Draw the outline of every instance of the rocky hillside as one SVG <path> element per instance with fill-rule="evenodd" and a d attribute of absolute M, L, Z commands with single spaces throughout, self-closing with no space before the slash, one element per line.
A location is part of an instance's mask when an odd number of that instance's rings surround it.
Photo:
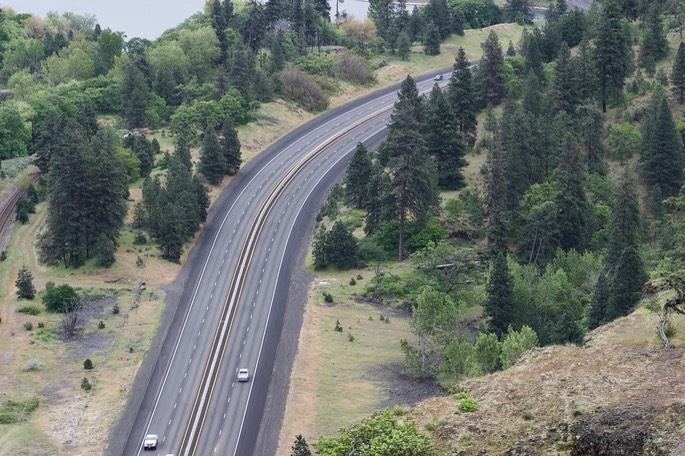
<path fill-rule="evenodd" d="M 478 402 L 478 411 L 465 413 L 458 410 L 459 401 L 453 396 L 438 397 L 417 404 L 408 414 L 421 428 L 430 430 L 441 455 L 685 455 L 685 336 L 685 317 L 674 318 L 676 332 L 674 349 L 663 349 L 657 334 L 658 314 L 642 308 L 632 314 L 591 332 L 584 347 L 552 346 L 530 351 L 513 367 L 505 371 L 466 381 L 460 386 Z"/>

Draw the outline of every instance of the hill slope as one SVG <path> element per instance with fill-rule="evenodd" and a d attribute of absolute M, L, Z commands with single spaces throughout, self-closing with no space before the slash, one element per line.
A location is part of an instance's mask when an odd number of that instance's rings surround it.
<path fill-rule="evenodd" d="M 461 386 L 480 404 L 477 412 L 463 413 L 458 410 L 459 401 L 450 396 L 430 399 L 415 405 L 408 414 L 421 428 L 434 429 L 432 433 L 440 454 L 451 455 L 641 455 L 685 455 L 685 363 L 682 331 L 685 327 L 685 318 L 676 318 L 678 348 L 667 350 L 662 348 L 656 332 L 658 314 L 642 308 L 634 313 L 589 333 L 585 347 L 552 346 L 530 351 L 509 370 L 465 381 Z"/>

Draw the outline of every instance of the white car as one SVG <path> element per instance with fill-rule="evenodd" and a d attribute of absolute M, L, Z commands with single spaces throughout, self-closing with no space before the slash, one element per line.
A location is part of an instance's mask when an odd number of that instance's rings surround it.
<path fill-rule="evenodd" d="M 158 441 L 158 435 L 156 434 L 147 434 L 145 437 L 143 445 L 143 449 L 145 450 L 152 449 L 156 449 Z"/>
<path fill-rule="evenodd" d="M 249 379 L 249 370 L 246 368 L 240 368 L 238 374 L 238 381 L 241 382 L 247 382 Z"/>
<path fill-rule="evenodd" d="M 434 77 L 435 82 L 436 81 L 441 81 L 443 80 L 443 76 L 444 75 L 440 74 Z"/>

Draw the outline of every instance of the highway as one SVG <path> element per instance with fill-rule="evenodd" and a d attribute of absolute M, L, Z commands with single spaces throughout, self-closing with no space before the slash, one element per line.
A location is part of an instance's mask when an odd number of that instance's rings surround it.
<path fill-rule="evenodd" d="M 288 285 L 294 264 L 292 252 L 303 245 L 305 228 L 311 225 L 318 207 L 330 186 L 341 176 L 357 142 L 373 143 L 385 132 L 398 87 L 394 86 L 359 99 L 320 116 L 273 144 L 248 165 L 223 193 L 213 206 L 203 233 L 185 267 L 191 269 L 174 319 L 164 337 L 162 353 L 156 363 L 122 454 L 227 455 L 250 455 L 254 452 L 286 306 Z M 158 434 L 159 442 L 156 452 L 142 451 L 142 443 L 146 433 Z M 434 72 L 416 81 L 421 92 L 431 90 Z M 251 377 L 248 382 L 237 382 L 239 368 L 249 368 Z"/>

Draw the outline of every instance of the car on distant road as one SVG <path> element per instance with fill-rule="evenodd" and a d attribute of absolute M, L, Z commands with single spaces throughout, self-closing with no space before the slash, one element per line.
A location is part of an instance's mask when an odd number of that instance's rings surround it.
<path fill-rule="evenodd" d="M 249 379 L 249 370 L 246 368 L 240 368 L 238 374 L 238 381 L 241 382 L 247 382 Z"/>
<path fill-rule="evenodd" d="M 158 442 L 158 435 L 156 434 L 147 434 L 145 437 L 143 445 L 143 449 L 146 450 L 152 449 L 152 450 L 156 449 Z"/>
<path fill-rule="evenodd" d="M 434 77 L 435 82 L 436 81 L 441 81 L 443 80 L 443 76 L 444 75 L 440 74 Z"/>

